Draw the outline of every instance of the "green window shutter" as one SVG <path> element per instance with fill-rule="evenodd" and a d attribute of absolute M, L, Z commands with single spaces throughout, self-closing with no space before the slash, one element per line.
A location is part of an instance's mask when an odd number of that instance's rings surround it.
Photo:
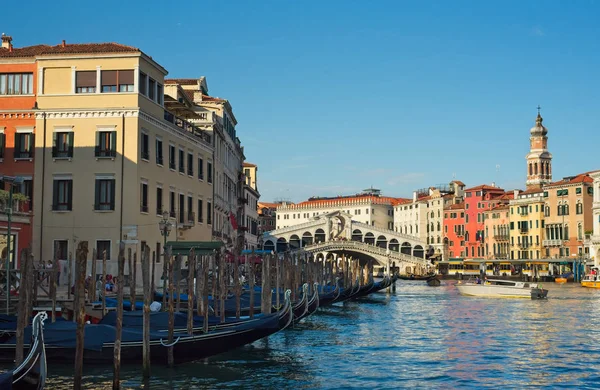
<path fill-rule="evenodd" d="M 73 181 L 69 179 L 67 188 L 68 204 L 68 210 L 72 210 L 72 205 L 73 195 L 72 197 L 73 191 Z"/>
<path fill-rule="evenodd" d="M 22 138 L 21 134 L 17 134 L 19 133 L 15 134 L 14 149 L 14 153 L 15 157 L 19 155 L 18 153 L 21 151 L 21 138 Z"/>
<path fill-rule="evenodd" d="M 116 188 L 115 183 L 116 185 L 116 181 L 117 180 L 113 179 L 111 180 L 110 181 L 110 208 L 111 210 L 115 210 L 115 200 Z"/>
<path fill-rule="evenodd" d="M 54 180 L 53 183 L 53 189 L 52 208 L 54 210 L 56 210 L 58 202 L 58 190 L 59 184 L 58 180 Z"/>
<path fill-rule="evenodd" d="M 111 132 L 111 146 L 112 156 L 115 157 L 116 157 L 116 152 L 117 148 L 116 144 L 117 138 L 117 133 L 118 132 L 115 131 Z"/>
<path fill-rule="evenodd" d="M 587 193 L 589 194 L 593 194 L 593 187 L 588 187 L 587 189 Z"/>
<path fill-rule="evenodd" d="M 544 197 L 548 197 L 548 191 L 544 191 L 543 195 Z"/>
<path fill-rule="evenodd" d="M 95 210 L 99 210 L 100 199 L 101 195 L 101 181 L 98 179 L 96 179 L 95 182 L 95 197 L 94 208 Z"/>
<path fill-rule="evenodd" d="M 580 194 L 582 193 L 582 189 L 583 188 L 579 187 L 577 188 L 576 189 L 576 194 Z"/>
<path fill-rule="evenodd" d="M 68 150 L 69 154 L 67 154 L 71 157 L 73 157 L 74 149 L 74 132 L 69 132 L 68 135 Z"/>

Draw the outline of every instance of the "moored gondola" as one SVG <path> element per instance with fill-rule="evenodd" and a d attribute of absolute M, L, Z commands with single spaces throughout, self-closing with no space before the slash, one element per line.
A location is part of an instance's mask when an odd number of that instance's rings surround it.
<path fill-rule="evenodd" d="M 311 315 L 316 312 L 319 307 L 320 300 L 319 302 L 318 283 L 314 283 L 313 289 L 313 293 L 310 299 L 307 304 L 307 310 L 299 317 L 294 319 L 295 323 Z"/>
<path fill-rule="evenodd" d="M 48 315 L 44 311 L 36 315 L 33 320 L 29 353 L 21 364 L 12 371 L 0 375 L 0 389 L 27 390 L 40 390 L 44 388 L 47 374 L 46 360 L 43 329 L 43 324 Z M 8 356 L 14 356 L 15 351 L 13 347 L 12 354 Z"/>

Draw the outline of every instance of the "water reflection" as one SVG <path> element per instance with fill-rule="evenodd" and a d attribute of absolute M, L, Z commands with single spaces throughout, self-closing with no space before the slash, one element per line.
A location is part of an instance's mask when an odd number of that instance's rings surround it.
<path fill-rule="evenodd" d="M 419 281 L 401 281 L 394 294 L 379 294 L 364 300 L 326 308 L 291 329 L 232 352 L 198 362 L 179 366 L 172 370 L 159 366 L 153 367 L 150 387 L 164 389 L 261 388 L 337 388 L 362 387 L 385 388 L 409 387 L 426 388 L 493 387 L 500 388 L 555 387 L 595 388 L 600 379 L 597 363 L 600 357 L 600 348 L 596 341 L 600 335 L 600 292 L 573 285 L 543 285 L 551 290 L 546 301 L 487 299 L 460 296 L 452 282 L 445 281 L 441 287 L 432 288 Z M 111 387 L 112 367 L 85 367 L 86 389 L 104 389 Z M 72 380 L 72 368 L 51 365 L 49 388 L 62 388 Z M 141 366 L 125 366 L 123 370 L 124 388 L 143 388 L 140 378 Z"/>

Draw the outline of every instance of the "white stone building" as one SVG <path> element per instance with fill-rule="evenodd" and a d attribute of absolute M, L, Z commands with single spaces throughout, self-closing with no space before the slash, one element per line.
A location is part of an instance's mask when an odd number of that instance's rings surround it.
<path fill-rule="evenodd" d="M 592 209 L 593 217 L 593 232 L 590 238 L 586 237 L 587 245 L 589 248 L 590 255 L 594 262 L 594 266 L 598 267 L 600 264 L 600 171 L 589 175 L 594 179 L 593 186 L 593 204 Z"/>

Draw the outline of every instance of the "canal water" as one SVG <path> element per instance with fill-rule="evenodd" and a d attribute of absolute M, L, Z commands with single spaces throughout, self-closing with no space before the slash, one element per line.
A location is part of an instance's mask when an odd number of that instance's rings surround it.
<path fill-rule="evenodd" d="M 322 389 L 357 388 L 462 388 L 479 387 L 502 388 L 538 388 L 571 387 L 580 389 L 600 387 L 600 291 L 569 285 L 543 284 L 550 290 L 548 299 L 543 301 L 463 297 L 458 294 L 453 281 L 443 281 L 441 287 L 429 287 L 421 281 L 398 281 L 396 291 L 390 294 L 379 293 L 365 299 L 323 309 L 297 326 L 238 350 L 199 362 L 178 366 L 172 370 L 154 366 L 149 388 L 166 389 L 212 389 L 216 388 L 279 389 L 317 388 Z M 86 389 L 106 389 L 111 387 L 111 368 L 86 367 L 84 380 Z M 63 388 L 72 381 L 72 367 L 55 366 L 50 362 L 49 388 Z M 140 378 L 141 366 L 123 368 L 123 388 L 143 388 Z"/>

